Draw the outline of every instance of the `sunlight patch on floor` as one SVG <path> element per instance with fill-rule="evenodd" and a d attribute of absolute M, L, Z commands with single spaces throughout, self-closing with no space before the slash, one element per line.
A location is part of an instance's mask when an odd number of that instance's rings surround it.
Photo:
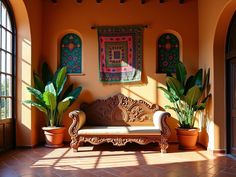
<path fill-rule="evenodd" d="M 92 169 L 122 167 L 127 167 L 125 166 L 133 167 L 141 165 L 156 165 L 167 164 L 204 161 L 216 158 L 209 153 L 210 152 L 205 151 L 179 152 L 162 154 L 158 151 L 97 151 L 93 151 L 90 146 L 84 146 L 79 149 L 79 152 L 73 152 L 72 149 L 64 148 L 55 149 L 50 152 L 37 161 L 31 166 L 32 168 L 39 167 L 52 167 L 55 169 L 65 170 L 82 169 Z"/>

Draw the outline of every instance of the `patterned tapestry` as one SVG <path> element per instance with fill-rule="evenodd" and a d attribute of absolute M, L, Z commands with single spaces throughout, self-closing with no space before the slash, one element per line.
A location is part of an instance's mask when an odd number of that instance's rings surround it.
<path fill-rule="evenodd" d="M 165 33 L 167 34 L 164 34 L 159 38 L 157 46 L 158 50 L 157 69 L 157 73 L 175 73 L 175 66 L 179 61 L 179 42 L 178 38 L 174 35 L 170 33 Z"/>
<path fill-rule="evenodd" d="M 78 35 L 71 33 L 69 33 L 64 36 L 61 41 L 61 53 L 60 58 L 61 62 L 61 66 L 67 66 L 67 73 L 81 73 L 82 71 L 82 67 L 81 69 L 82 63 L 82 43 L 80 38 Z"/>
<path fill-rule="evenodd" d="M 97 27 L 98 32 L 99 52 L 99 60 L 100 80 L 103 82 L 108 82 L 112 83 L 117 82 L 130 82 L 141 81 L 142 64 L 143 54 L 143 32 L 144 26 L 108 26 L 106 27 Z"/>

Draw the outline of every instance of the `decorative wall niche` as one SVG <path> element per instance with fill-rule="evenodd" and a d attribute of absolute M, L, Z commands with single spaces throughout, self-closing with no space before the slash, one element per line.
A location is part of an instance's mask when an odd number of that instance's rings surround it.
<path fill-rule="evenodd" d="M 62 38 L 60 46 L 61 50 L 60 53 L 60 65 L 63 66 L 67 66 L 67 73 L 73 73 L 78 74 L 82 73 L 82 45 L 81 38 L 76 34 L 72 33 L 68 33 Z"/>
<path fill-rule="evenodd" d="M 177 37 L 174 34 L 170 33 L 166 33 L 161 35 L 157 42 L 157 54 L 158 52 L 157 59 L 157 63 L 156 72 L 159 73 L 175 73 L 175 65 L 179 62 L 180 56 L 179 45 L 179 41 Z"/>

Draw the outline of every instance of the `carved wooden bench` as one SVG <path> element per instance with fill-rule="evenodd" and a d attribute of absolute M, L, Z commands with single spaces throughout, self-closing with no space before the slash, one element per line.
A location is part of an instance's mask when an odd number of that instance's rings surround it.
<path fill-rule="evenodd" d="M 170 130 L 166 122 L 166 118 L 170 116 L 170 114 L 166 112 L 159 110 L 158 106 L 154 104 L 150 105 L 142 100 L 134 100 L 125 96 L 121 94 L 118 94 L 114 96 L 104 100 L 97 100 L 89 104 L 85 103 L 81 104 L 81 110 L 72 111 L 69 115 L 73 120 L 73 121 L 68 131 L 71 137 L 71 142 L 70 144 L 74 151 L 78 151 L 78 147 L 84 142 L 88 142 L 92 144 L 97 145 L 105 142 L 112 143 L 117 146 L 122 146 L 129 142 L 134 142 L 139 144 L 144 145 L 151 142 L 158 142 L 160 146 L 161 152 L 165 152 L 168 147 L 168 143 L 167 141 L 170 134 Z"/>

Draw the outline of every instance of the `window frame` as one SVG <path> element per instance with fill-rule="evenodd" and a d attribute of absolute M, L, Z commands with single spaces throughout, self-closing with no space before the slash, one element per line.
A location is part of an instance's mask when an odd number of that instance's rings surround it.
<path fill-rule="evenodd" d="M 1 0 L 0 3 L 1 3 L 0 8 L 2 8 L 2 5 L 4 5 L 6 9 L 6 15 L 8 13 L 11 26 L 11 31 L 2 25 L 2 23 L 0 23 L 0 35 L 2 39 L 2 29 L 6 30 L 6 35 L 5 42 L 6 46 L 4 50 L 2 47 L 2 43 L 0 46 L 0 51 L 5 53 L 5 59 L 7 59 L 7 54 L 11 55 L 12 58 L 11 63 L 11 74 L 9 73 L 7 73 L 7 62 L 5 62 L 5 72 L 1 71 L 0 72 L 1 75 L 5 75 L 5 77 L 9 76 L 12 78 L 11 85 L 12 85 L 11 96 L 6 95 L 4 96 L 0 94 L 0 99 L 5 98 L 10 98 L 12 102 L 11 111 L 12 111 L 11 116 L 11 118 L 8 118 L 6 117 L 3 119 L 0 118 L 0 120 L 6 121 L 7 119 L 12 119 L 13 121 L 14 126 L 15 128 L 16 112 L 16 67 L 17 69 L 16 62 L 16 53 L 17 55 L 16 48 L 16 25 L 14 16 L 12 8 L 9 2 L 5 0 Z M 9 32 L 10 33 L 12 37 L 11 42 L 11 51 L 8 51 L 7 48 L 7 32 Z M 7 23 L 7 15 L 6 16 L 6 25 Z M 5 79 L 5 85 L 7 81 Z M 0 13 L 2 13 L 1 9 L 0 11 Z M 2 14 L 1 17 L 2 19 Z M 0 43 L 2 42 L 1 40 Z M 1 77 L 0 80 L 1 82 Z M 0 90 L 1 92 L 1 87 Z"/>

